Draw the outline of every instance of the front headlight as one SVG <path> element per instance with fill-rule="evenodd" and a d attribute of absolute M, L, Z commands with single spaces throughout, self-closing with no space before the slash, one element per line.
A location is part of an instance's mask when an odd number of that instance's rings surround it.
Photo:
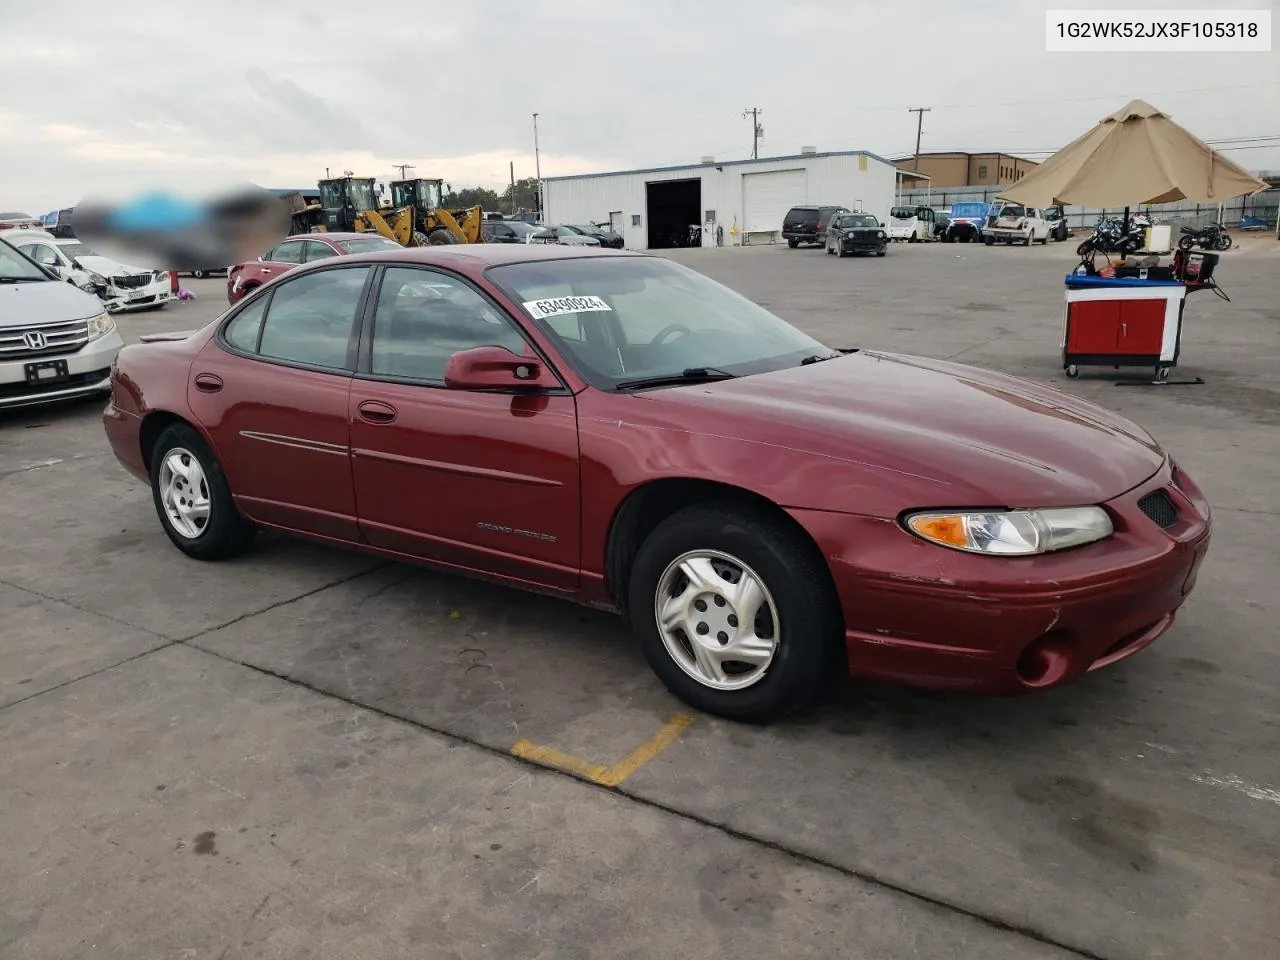
<path fill-rule="evenodd" d="M 1090 543 L 1106 538 L 1114 532 L 1109 514 L 1097 506 L 1085 506 L 1002 512 L 952 512 L 932 511 L 909 514 L 903 523 L 910 532 L 929 542 L 967 552 L 994 555 L 1031 555 L 1057 551 Z"/>
<path fill-rule="evenodd" d="M 115 319 L 105 312 L 97 316 L 91 318 L 87 321 L 88 329 L 88 339 L 91 341 L 101 337 L 113 331 L 116 327 Z"/>

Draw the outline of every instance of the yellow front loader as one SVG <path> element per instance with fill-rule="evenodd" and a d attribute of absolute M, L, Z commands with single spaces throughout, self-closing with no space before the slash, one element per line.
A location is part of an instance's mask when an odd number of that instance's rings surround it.
<path fill-rule="evenodd" d="M 339 231 L 377 233 L 408 247 L 418 246 L 484 242 L 482 229 L 483 211 L 477 206 L 469 210 L 447 211 L 439 208 L 441 181 L 423 179 L 392 182 L 392 209 L 378 210 L 373 178 L 344 177 L 319 181 L 323 219 L 322 231 L 329 232 Z"/>

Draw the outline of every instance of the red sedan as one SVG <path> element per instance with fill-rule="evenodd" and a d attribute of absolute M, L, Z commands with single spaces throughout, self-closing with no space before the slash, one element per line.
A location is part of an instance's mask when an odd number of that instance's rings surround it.
<path fill-rule="evenodd" d="M 647 255 L 542 245 L 473 245 L 336 258 L 289 272 L 196 333 L 124 347 L 114 372 L 105 429 L 120 463 L 151 486 L 159 519 L 172 543 L 192 558 L 215 561 L 243 551 L 259 526 L 558 594 L 625 613 L 654 671 L 673 692 L 700 709 L 743 721 L 766 722 L 808 702 L 842 658 L 856 675 L 939 688 L 1004 694 L 1053 687 L 1130 656 L 1166 632 L 1192 587 L 1210 536 L 1210 507 L 1192 479 L 1138 426 L 1094 405 L 1031 383 L 953 363 L 882 353 L 833 351 L 753 303 L 688 268 Z"/>
<path fill-rule="evenodd" d="M 253 291 L 275 277 L 301 264 L 342 256 L 399 250 L 404 248 L 395 241 L 376 234 L 334 232 L 290 236 L 256 260 L 245 261 L 230 267 L 227 272 L 227 293 L 229 303 L 233 305 Z"/>

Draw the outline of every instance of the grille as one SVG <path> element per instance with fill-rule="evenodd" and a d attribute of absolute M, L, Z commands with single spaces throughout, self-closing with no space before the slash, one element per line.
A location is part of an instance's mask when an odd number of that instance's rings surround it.
<path fill-rule="evenodd" d="M 110 278 L 110 282 L 115 286 L 121 289 L 138 289 L 149 285 L 154 279 L 152 273 L 143 273 L 124 276 L 114 276 Z"/>
<path fill-rule="evenodd" d="M 18 360 L 63 355 L 76 352 L 88 342 L 88 327 L 86 319 L 56 324 L 32 325 L 9 328 L 0 328 L 0 361 Z"/>
<path fill-rule="evenodd" d="M 1175 524 L 1178 518 L 1178 512 L 1173 502 L 1165 490 L 1161 489 L 1147 494 L 1138 501 L 1138 507 L 1145 515 L 1163 529 L 1167 529 Z"/>

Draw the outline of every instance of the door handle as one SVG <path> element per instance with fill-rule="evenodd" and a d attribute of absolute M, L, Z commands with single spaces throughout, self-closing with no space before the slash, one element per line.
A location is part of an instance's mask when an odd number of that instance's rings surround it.
<path fill-rule="evenodd" d="M 1121 324 L 1121 333 L 1122 337 L 1127 336 L 1127 323 L 1123 322 Z"/>
<path fill-rule="evenodd" d="M 360 403 L 357 408 L 360 416 L 363 420 L 371 423 L 384 424 L 393 422 L 397 417 L 397 410 L 390 405 L 379 401 L 366 400 Z"/>
<path fill-rule="evenodd" d="M 215 393 L 221 390 L 223 386 L 223 382 L 220 377 L 213 374 L 205 373 L 195 375 L 194 384 L 197 389 L 203 392 L 210 393 Z"/>

